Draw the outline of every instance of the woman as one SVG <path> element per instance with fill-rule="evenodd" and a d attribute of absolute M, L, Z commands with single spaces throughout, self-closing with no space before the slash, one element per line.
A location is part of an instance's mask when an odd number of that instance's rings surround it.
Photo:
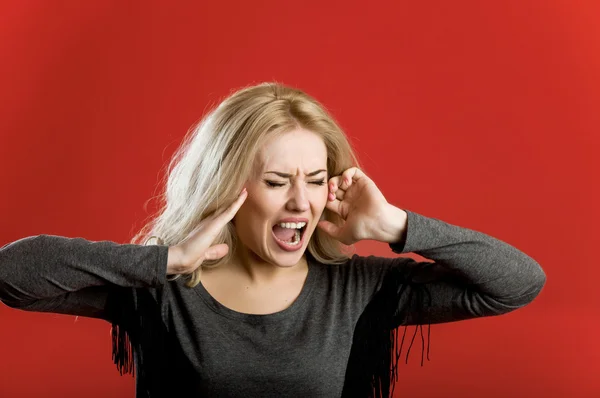
<path fill-rule="evenodd" d="M 348 141 L 333 119 L 316 100 L 301 91 L 278 84 L 266 83 L 234 92 L 192 130 L 170 163 L 162 210 L 127 244 L 43 235 L 24 238 L 3 247 L 0 253 L 0 300 L 12 308 L 87 316 L 112 322 L 113 358 L 121 371 L 136 373 L 136 396 L 287 397 L 388 397 L 397 379 L 396 368 L 402 348 L 396 329 L 401 326 L 448 322 L 507 313 L 530 303 L 545 285 L 545 274 L 538 264 L 524 253 L 493 237 L 399 208 L 388 203 L 375 184 L 359 167 Z M 364 238 L 388 243 L 394 253 L 417 253 L 435 262 L 418 262 L 408 258 L 363 257 L 349 254 L 345 247 Z"/>

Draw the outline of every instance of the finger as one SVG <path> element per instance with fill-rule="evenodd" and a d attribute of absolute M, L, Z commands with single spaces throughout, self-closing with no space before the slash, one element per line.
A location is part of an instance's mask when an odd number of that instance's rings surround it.
<path fill-rule="evenodd" d="M 331 222 L 329 221 L 323 220 L 318 222 L 317 226 L 320 228 L 329 235 L 336 239 L 340 236 L 342 228 Z"/>
<path fill-rule="evenodd" d="M 244 189 L 232 204 L 227 207 L 219 213 L 211 216 L 204 220 L 200 225 L 198 232 L 202 231 L 202 244 L 206 247 L 212 243 L 227 224 L 227 223 L 231 221 L 247 197 L 248 195 L 247 191 Z"/>
<path fill-rule="evenodd" d="M 328 200 L 326 204 L 326 208 L 343 217 L 342 206 L 342 201 L 338 200 L 339 199 L 335 199 L 331 201 Z"/>
<path fill-rule="evenodd" d="M 329 191 L 335 194 L 336 193 L 341 189 L 340 185 L 342 176 L 340 175 L 341 176 L 337 176 L 330 178 L 328 183 L 329 187 Z"/>
<path fill-rule="evenodd" d="M 223 243 L 224 244 L 220 244 L 209 247 L 206 251 L 204 256 L 206 260 L 216 260 L 221 258 L 225 256 L 229 251 L 229 247 L 228 245 Z"/>
<path fill-rule="evenodd" d="M 343 200 L 345 193 L 345 191 L 339 189 L 334 193 L 331 191 L 328 192 L 328 201 L 334 201 L 335 199 L 342 200 Z"/>
<path fill-rule="evenodd" d="M 192 266 L 187 269 L 186 273 L 193 273 L 197 268 L 201 266 L 204 261 L 209 260 L 216 260 L 221 258 L 225 256 L 229 251 L 229 245 L 222 243 L 224 244 L 218 244 L 210 247 L 203 252 L 199 257 L 195 259 Z"/>
<path fill-rule="evenodd" d="M 335 193 L 338 189 L 347 190 L 351 186 L 353 182 L 357 181 L 361 178 L 366 176 L 358 167 L 352 167 L 347 169 L 340 175 L 332 177 L 329 181 L 330 189 L 332 191 Z"/>
<path fill-rule="evenodd" d="M 225 226 L 228 222 L 232 220 L 246 199 L 248 195 L 246 188 L 245 187 L 242 191 L 229 207 L 228 207 L 215 218 L 217 226 L 219 230 Z"/>
<path fill-rule="evenodd" d="M 365 176 L 365 175 L 361 170 L 356 167 L 351 167 L 343 172 L 341 176 L 340 187 L 342 189 L 347 190 L 352 184 L 354 182 Z"/>

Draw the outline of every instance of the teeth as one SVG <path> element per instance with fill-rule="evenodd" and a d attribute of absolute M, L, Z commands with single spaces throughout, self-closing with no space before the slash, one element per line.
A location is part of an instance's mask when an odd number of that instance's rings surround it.
<path fill-rule="evenodd" d="M 276 237 L 274 238 L 281 242 L 289 246 L 294 246 L 299 244 L 300 242 L 301 235 L 299 230 L 296 230 L 295 233 L 294 240 L 291 242 L 282 241 Z"/>
<path fill-rule="evenodd" d="M 278 225 L 282 228 L 294 229 L 298 229 L 303 228 L 306 224 L 306 222 L 300 222 L 298 223 L 281 223 Z"/>

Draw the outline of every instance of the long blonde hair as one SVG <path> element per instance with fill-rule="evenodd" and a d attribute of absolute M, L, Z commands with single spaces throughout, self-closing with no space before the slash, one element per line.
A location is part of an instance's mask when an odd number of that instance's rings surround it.
<path fill-rule="evenodd" d="M 155 243 L 171 246 L 182 242 L 204 218 L 230 205 L 238 195 L 253 170 L 254 160 L 265 140 L 273 134 L 281 134 L 299 127 L 316 133 L 322 137 L 327 149 L 327 167 L 329 176 L 334 176 L 353 166 L 359 167 L 357 158 L 343 131 L 320 103 L 302 91 L 279 83 L 268 82 L 244 88 L 233 93 L 191 128 L 169 163 L 164 192 L 159 196 L 161 207 L 157 215 L 144 225 L 130 242 L 136 244 L 146 244 L 156 237 Z M 308 243 L 307 250 L 318 261 L 329 264 L 345 262 L 348 258 L 348 248 L 317 228 Z M 213 244 L 226 243 L 230 249 L 227 255 L 219 260 L 207 261 L 191 274 L 186 286 L 193 287 L 199 283 L 201 268 L 206 267 L 215 267 L 230 260 L 238 243 L 235 228 L 231 222 L 221 232 Z M 339 222 L 338 215 L 325 208 L 322 218 L 334 222 Z"/>

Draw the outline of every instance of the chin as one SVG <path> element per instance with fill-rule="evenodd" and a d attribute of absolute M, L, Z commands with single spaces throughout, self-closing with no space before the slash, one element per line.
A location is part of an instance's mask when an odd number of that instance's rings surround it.
<path fill-rule="evenodd" d="M 292 254 L 294 255 L 288 255 L 278 256 L 276 255 L 274 259 L 275 260 L 274 265 L 276 265 L 280 267 L 289 268 L 294 266 L 298 264 L 298 263 L 301 259 L 304 253 L 304 252 L 297 252 Z"/>

